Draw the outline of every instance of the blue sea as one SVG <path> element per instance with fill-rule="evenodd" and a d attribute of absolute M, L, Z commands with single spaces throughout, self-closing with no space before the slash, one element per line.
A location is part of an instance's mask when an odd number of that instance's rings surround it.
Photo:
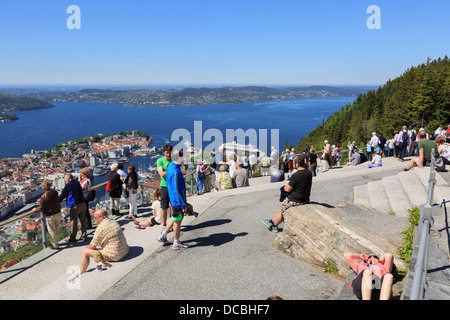
<path fill-rule="evenodd" d="M 192 134 L 192 143 L 195 135 L 202 135 L 209 129 L 219 129 L 225 138 L 227 129 L 237 130 L 241 129 L 245 131 L 255 129 L 257 133 L 262 129 L 267 129 L 267 148 L 274 144 L 275 135 L 273 130 L 279 129 L 278 144 L 281 150 L 287 142 L 295 147 L 301 138 L 305 136 L 325 119 L 346 105 L 355 101 L 355 97 L 339 97 L 337 98 L 318 98 L 232 104 L 164 107 L 133 107 L 120 104 L 65 102 L 52 102 L 55 108 L 16 112 L 20 120 L 0 124 L 0 158 L 13 157 L 19 157 L 33 150 L 47 150 L 62 142 L 72 140 L 78 137 L 88 136 L 100 133 L 107 134 L 114 134 L 121 131 L 140 130 L 147 132 L 153 138 L 155 146 L 161 146 L 168 142 L 176 145 L 181 138 L 176 137 L 172 140 L 172 133 L 178 129 L 185 129 Z M 194 121 L 201 121 L 202 131 L 194 133 Z M 211 142 L 203 142 L 207 145 Z"/>

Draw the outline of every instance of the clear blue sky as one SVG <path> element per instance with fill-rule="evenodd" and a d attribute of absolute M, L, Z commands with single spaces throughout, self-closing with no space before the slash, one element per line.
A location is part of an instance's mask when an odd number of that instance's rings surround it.
<path fill-rule="evenodd" d="M 106 1 L 102 0 L 0 0 L 0 85 L 28 84 L 32 85 L 101 84 L 220 84 L 284 84 L 377 85 L 399 76 L 410 67 L 426 62 L 428 57 L 435 59 L 450 54 L 450 0 L 388 0 L 319 0 L 315 1 L 299 0 L 157 0 Z M 70 15 L 66 11 L 70 5 L 78 5 L 81 10 L 81 30 L 69 30 L 65 24 Z M 371 15 L 366 12 L 369 5 L 378 5 L 381 13 L 381 29 L 369 30 L 365 24 Z"/>

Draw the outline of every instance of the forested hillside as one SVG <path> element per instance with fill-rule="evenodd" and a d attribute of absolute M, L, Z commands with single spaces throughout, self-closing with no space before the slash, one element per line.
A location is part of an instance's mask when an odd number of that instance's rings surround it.
<path fill-rule="evenodd" d="M 450 62 L 446 55 L 444 59 L 432 60 L 428 59 L 427 63 L 409 69 L 401 76 L 393 80 L 389 80 L 386 84 L 375 91 L 371 90 L 364 94 L 359 95 L 355 103 L 347 105 L 333 115 L 302 139 L 297 146 L 297 150 L 314 145 L 317 150 L 321 150 L 325 138 L 332 144 L 340 143 L 344 148 L 350 140 L 356 141 L 358 146 L 364 146 L 370 139 L 372 132 L 382 133 L 386 138 L 392 138 L 394 130 L 401 130 L 403 125 L 413 126 L 416 130 L 423 126 L 428 132 L 433 133 L 441 123 L 446 127 L 450 122 Z"/>

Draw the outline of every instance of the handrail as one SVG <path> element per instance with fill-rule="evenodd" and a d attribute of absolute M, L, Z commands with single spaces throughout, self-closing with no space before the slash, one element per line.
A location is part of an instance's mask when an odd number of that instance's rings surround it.
<path fill-rule="evenodd" d="M 428 188 L 427 201 L 421 208 L 421 217 L 419 226 L 422 226 L 422 232 L 417 262 L 416 261 L 414 277 L 411 294 L 411 300 L 423 300 L 428 286 L 426 279 L 429 250 L 430 231 L 434 222 L 432 217 L 434 212 L 437 207 L 433 206 L 433 196 L 436 183 L 435 156 L 435 151 L 434 147 L 431 151 L 430 178 L 428 181 Z"/>

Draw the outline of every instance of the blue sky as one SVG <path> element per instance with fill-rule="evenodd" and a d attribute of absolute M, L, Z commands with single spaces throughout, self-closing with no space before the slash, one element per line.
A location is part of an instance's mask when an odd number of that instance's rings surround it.
<path fill-rule="evenodd" d="M 122 85 L 126 84 L 149 85 L 161 84 L 258 85 L 308 85 L 317 84 L 340 85 L 378 85 L 399 76 L 410 67 L 426 62 L 428 57 L 435 59 L 450 54 L 450 18 L 450 0 L 415 1 L 391 0 L 344 0 L 340 1 L 274 0 L 167 0 L 163 1 L 145 0 L 113 1 L 93 0 L 0 0 L 0 85 L 68 85 L 91 84 Z M 68 30 L 66 22 L 71 15 L 66 12 L 69 5 L 78 5 L 81 11 L 81 30 Z M 366 12 L 369 5 L 378 5 L 381 14 L 380 29 L 370 30 L 366 24 L 371 15 Z"/>

